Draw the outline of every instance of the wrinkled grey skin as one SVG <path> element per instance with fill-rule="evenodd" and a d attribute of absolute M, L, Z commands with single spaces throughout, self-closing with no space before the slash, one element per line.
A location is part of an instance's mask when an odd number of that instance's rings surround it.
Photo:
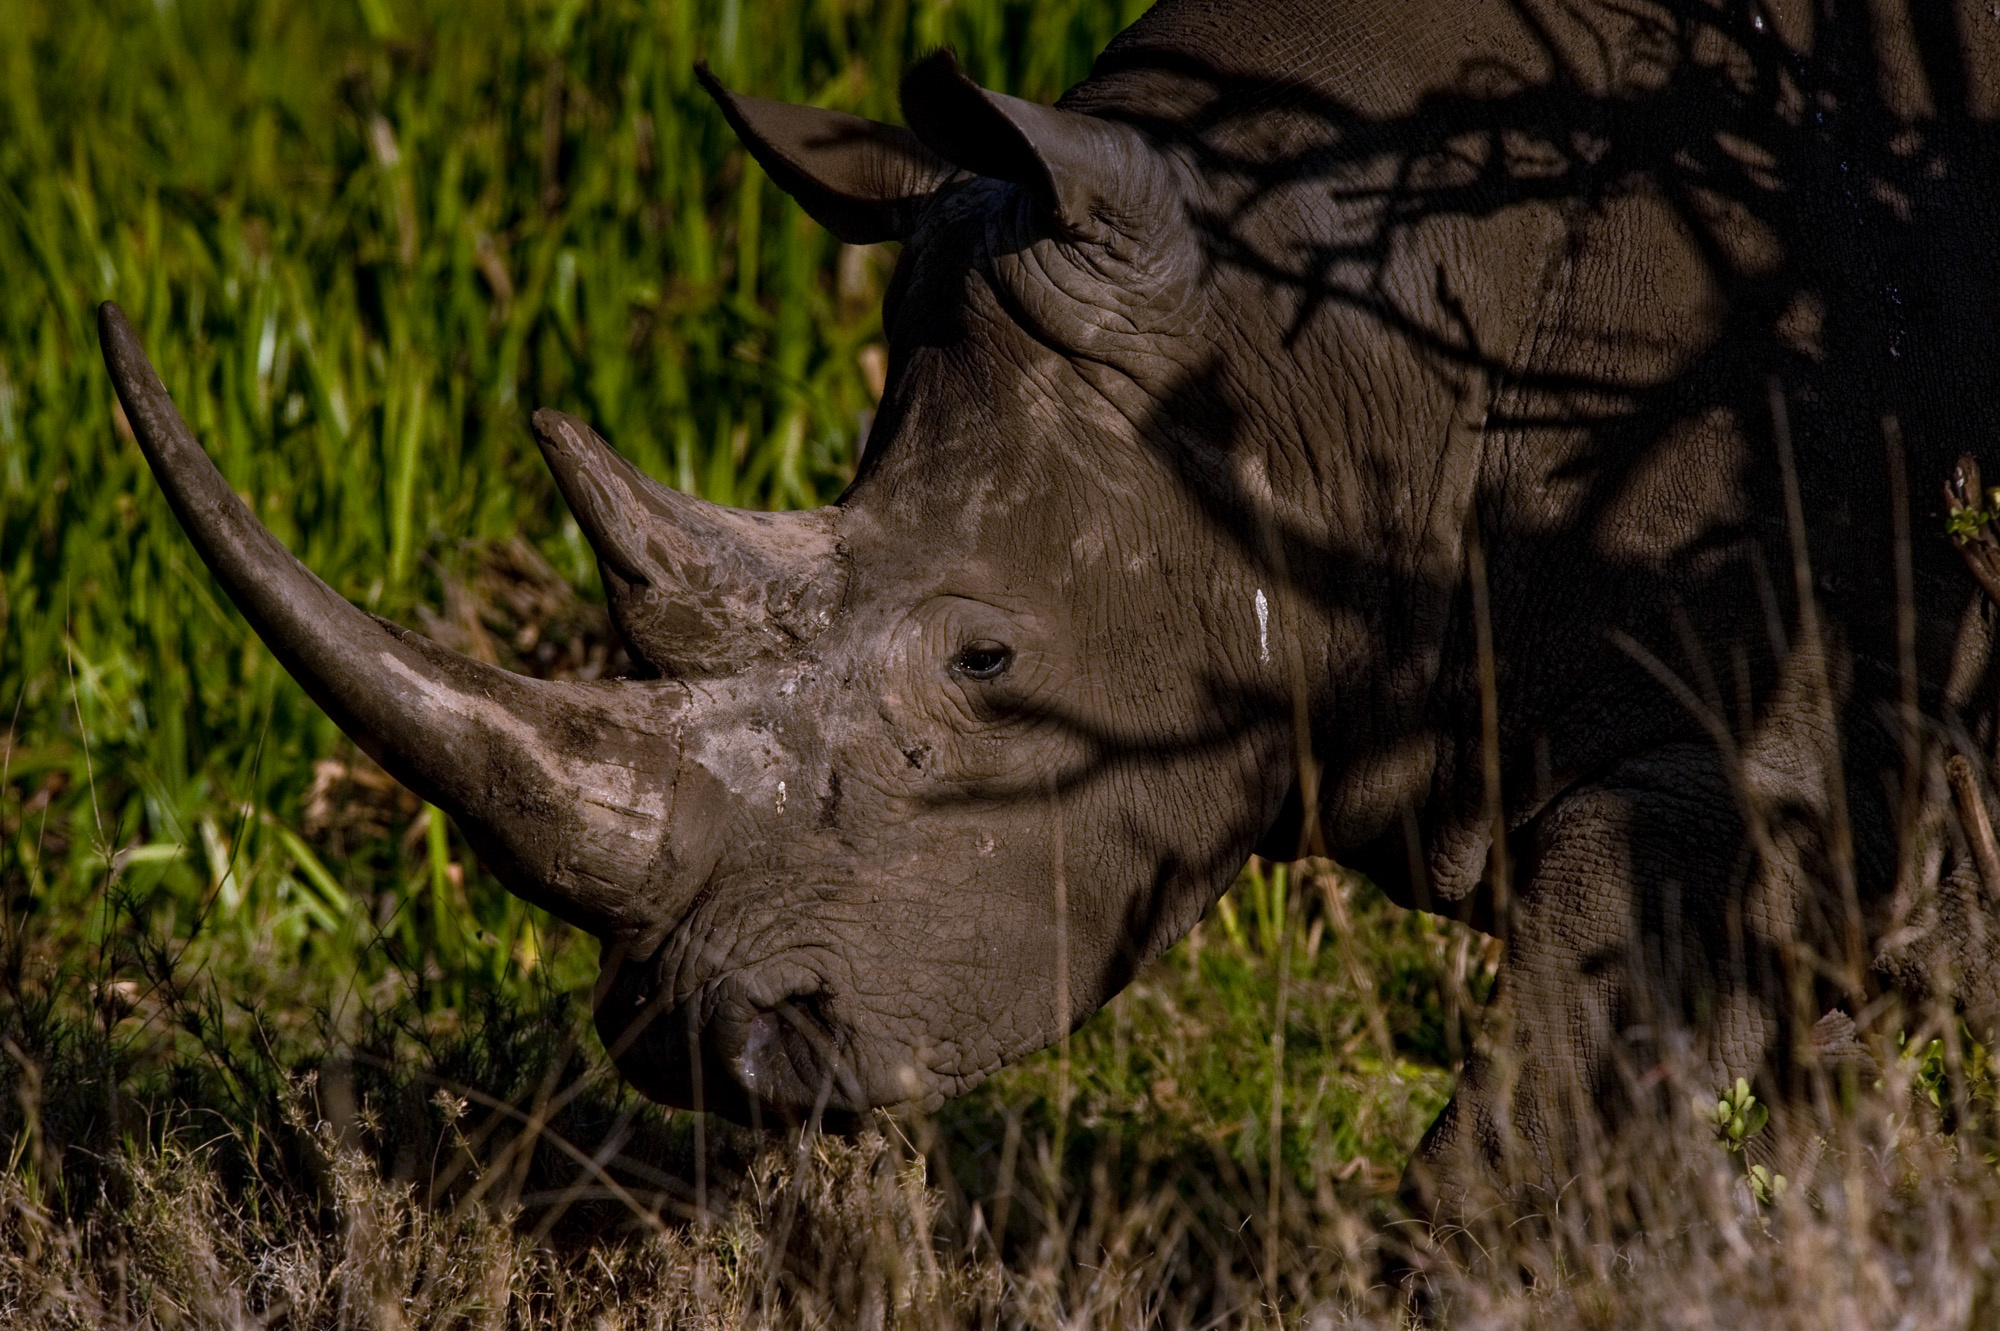
<path fill-rule="evenodd" d="M 187 436 L 115 308 L 104 313 L 105 352 L 128 413 L 191 538 L 280 658 L 368 751 L 455 818 L 511 887 L 605 938 L 600 1029 L 624 1073 L 663 1101 L 802 1116 L 943 1101 L 1083 1019 L 1206 911 L 1248 854 L 1324 849 L 1370 871 L 1401 901 L 1466 917 L 1509 943 L 1488 1033 L 1415 1164 L 1434 1206 L 1469 1207 L 1488 1191 L 1555 1187 L 1666 1088 L 1748 1075 L 1781 1107 L 1805 1094 L 1804 1028 L 1823 1012 L 1928 984 L 1927 957 L 1957 956 L 1963 994 L 1990 988 L 1991 955 L 1951 944 L 1986 907 L 1946 911 L 1896 874 L 1899 824 L 1964 888 L 1938 763 L 1993 742 L 1986 625 L 1927 500 L 1957 451 L 1995 436 L 2000 28 L 1983 4 L 1750 9 L 1698 3 L 1166 3 L 1117 40 L 1056 110 L 980 92 L 940 56 L 905 81 L 907 131 L 713 91 L 771 176 L 845 240 L 904 242 L 888 305 L 890 382 L 860 475 L 831 509 L 772 517 L 721 511 L 647 482 L 569 417 L 537 415 L 543 450 L 602 561 L 616 622 L 657 678 L 557 687 L 462 661 L 340 602 L 254 524 Z M 1882 417 L 1897 418 L 1914 531 L 1909 593 L 1898 597 L 1897 476 Z M 1789 526 L 1771 384 L 1790 420 L 1804 526 Z M 1904 725 L 1907 678 L 1925 722 Z"/>

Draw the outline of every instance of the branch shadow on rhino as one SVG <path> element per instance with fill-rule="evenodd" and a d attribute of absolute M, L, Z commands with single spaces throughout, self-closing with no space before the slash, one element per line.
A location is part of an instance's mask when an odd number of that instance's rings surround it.
<path fill-rule="evenodd" d="M 1758 12 L 1683 3 L 1558 21 L 1521 7 L 1526 52 L 1467 64 L 1448 87 L 1388 111 L 1136 43 L 1113 49 L 1072 103 L 1184 152 L 1215 189 L 1190 210 L 1214 340 L 1237 338 L 1236 355 L 1189 356 L 1154 392 L 1136 436 L 1256 588 L 1257 628 L 1300 656 L 1289 689 L 1254 686 L 1221 669 L 1192 682 L 1205 711 L 1174 726 L 1036 701 L 1010 719 L 1066 735 L 1071 760 L 1013 781 L 927 795 L 926 811 L 1147 785 L 1173 763 L 1225 750 L 1246 725 L 1292 734 L 1291 806 L 1266 825 L 1218 828 L 1199 864 L 1168 839 L 1137 851 L 1157 867 L 1122 906 L 1122 942 L 1074 981 L 1114 993 L 1176 932 L 1166 897 L 1174 880 L 1220 880 L 1249 841 L 1330 849 L 1404 903 L 1477 922 L 1511 949 L 1485 1037 L 1411 1171 L 1421 1207 L 1449 1225 L 1583 1201 L 1581 1225 L 1641 1227 L 1671 1201 L 1642 1163 L 1688 1133 L 1687 1100 L 1743 1075 L 1775 1112 L 1773 1164 L 1801 1175 L 1841 1100 L 1896 1036 L 1936 1017 L 1911 1000 L 1912 965 L 1878 968 L 1875 945 L 1910 926 L 1965 859 L 1939 772 L 1949 751 L 1985 753 L 1993 737 L 1988 663 L 1960 640 L 1973 590 L 1942 541 L 1909 538 L 1922 520 L 1865 497 L 1921 492 L 2000 419 L 1984 370 L 2000 324 L 1991 235 L 1996 141 L 1951 77 L 1951 34 L 1920 20 L 1913 38 L 1938 111 L 1891 105 L 1866 15 L 1833 11 L 1806 49 Z M 856 489 L 881 481 L 919 418 L 889 401 Z M 1038 237 L 981 220 L 982 261 L 1021 261 Z M 965 323 L 943 318 L 910 340 L 941 356 L 965 343 Z M 1324 623 L 1330 645 L 1296 646 L 1293 625 Z M 969 214 L 1002 194 L 978 184 L 956 197 Z M 1296 432 L 1259 451 L 1272 414 Z"/>
<path fill-rule="evenodd" d="M 1449 86 L 1385 113 L 1261 71 L 1231 72 L 1141 40 L 1116 46 L 1070 103 L 1183 151 L 1214 189 L 1191 213 L 1218 336 L 1262 351 L 1260 364 L 1218 353 L 1168 375 L 1137 435 L 1207 524 L 1206 538 L 1254 572 L 1261 624 L 1328 623 L 1287 695 L 1219 673 L 1196 683 L 1218 721 L 1158 736 L 1078 709 L 1044 706 L 1030 719 L 1066 731 L 1081 757 L 978 801 L 1128 782 L 1225 743 L 1244 716 L 1280 730 L 1294 711 L 1308 716 L 1289 818 L 1409 905 L 1462 909 L 1513 947 L 1490 1043 L 1423 1153 L 1461 1210 L 1482 1174 L 1557 1188 L 1602 1134 L 1681 1109 L 1687 1090 L 1739 1070 L 1782 1110 L 1830 1094 L 1813 1033 L 1834 1012 L 1893 1031 L 1896 990 L 1872 970 L 1872 947 L 1908 910 L 1915 839 L 1954 841 L 1938 779 L 1939 740 L 1985 742 L 1992 718 L 1963 712 L 1981 681 L 1952 680 L 1970 588 L 1950 553 L 1859 497 L 1943 476 L 1965 436 L 1991 433 L 2000 405 L 1980 390 L 1999 288 L 1988 247 L 1995 138 L 1971 113 L 1948 31 L 1915 22 L 1917 57 L 1940 111 L 1891 104 L 1865 15 L 1826 15 L 1808 50 L 1750 9 L 1667 4 L 1584 19 L 1519 9 L 1526 51 L 1467 63 Z M 1125 944 L 1094 982 L 1113 990 L 1159 945 L 1163 886 L 1186 862 L 1163 845 L 1152 891 L 1128 899 Z M 857 489 L 883 474 L 907 417 L 888 404 Z M 985 258 L 1021 259 L 1034 238 L 994 224 Z M 1289 412 L 1299 433 L 1261 455 L 1253 435 Z M 925 328 L 921 345 L 948 353 L 967 333 L 950 320 Z M 1903 689 L 1938 721 L 1913 731 Z M 1905 542 L 1912 567 L 1907 594 L 1895 577 Z M 1000 197 L 967 189 L 967 210 Z M 1885 416 L 1905 445 L 1885 450 Z"/>
<path fill-rule="evenodd" d="M 1194 214 L 1212 285 L 1282 309 L 1273 363 L 1365 342 L 1343 368 L 1368 379 L 1341 437 L 1299 443 L 1335 456 L 1354 492 L 1312 511 L 1273 478 L 1294 456 L 1267 468 L 1189 445 L 1190 419 L 1249 433 L 1230 365 L 1205 364 L 1166 393 L 1143 434 L 1205 512 L 1214 537 L 1352 636 L 1353 677 L 1313 678 L 1311 753 L 1332 783 L 1343 766 L 1379 772 L 1412 744 L 1438 746 L 1421 812 L 1431 843 L 1410 846 L 1407 819 L 1338 852 L 1408 906 L 1477 902 L 1478 917 L 1517 945 L 1539 935 L 1544 954 L 1516 960 L 1501 990 L 1604 1031 L 1594 1048 L 1510 1117 L 1490 1100 L 1463 1151 L 1504 1169 L 1515 1132 L 1545 1158 L 1590 1149 L 1592 1110 L 1644 1137 L 1643 1121 L 1684 1108 L 1685 1080 L 1737 1065 L 1810 1136 L 1852 1064 L 1820 1058 L 1815 1025 L 1837 1011 L 1859 1019 L 1874 1052 L 1919 1015 L 1907 986 L 1875 967 L 1875 945 L 1953 870 L 1915 881 L 1924 846 L 1962 865 L 1965 843 L 1939 776 L 1944 755 L 1991 747 L 1991 670 L 1960 628 L 1991 619 L 1921 505 L 1901 529 L 1880 496 L 1927 493 L 1964 447 L 2000 426 L 1989 366 L 2000 335 L 2000 279 L 1992 250 L 2000 140 L 1960 72 L 1973 60 L 1948 23 L 1912 15 L 1914 53 L 1933 106 L 1894 105 L 1868 16 L 1853 6 L 1824 14 L 1808 51 L 1757 10 L 1688 3 L 1621 11 L 1593 44 L 1521 7 L 1548 69 L 1482 62 L 1408 112 L 1374 117 L 1330 95 L 1139 46 L 1107 54 L 1081 108 L 1128 119 L 1198 160 L 1224 202 Z M 1535 327 L 1496 327 L 1478 228 L 1523 215 L 1557 239 L 1534 285 Z M 1483 771 L 1481 665 L 1465 552 L 1476 541 L 1487 565 L 1505 856 L 1493 856 Z M 1398 426 L 1449 435 L 1456 410 L 1471 442 L 1416 480 L 1392 453 Z M 1287 207 L 1334 219 L 1339 240 L 1296 246 L 1269 219 Z M 1462 488 L 1465 522 L 1439 521 L 1385 556 L 1383 534 L 1447 510 Z M 1121 106 L 1122 89 L 1161 76 L 1172 115 Z M 1432 661 L 1434 686 L 1384 705 L 1369 680 L 1413 678 Z M 1104 771 L 1146 753 L 1080 724 Z M 1294 150 L 1273 155 L 1257 132 L 1276 106 Z M 1623 847 L 1607 862 L 1602 837 L 1576 826 L 1594 804 Z M 1620 883 L 1616 907 L 1586 889 L 1594 880 Z M 1909 686 L 1927 719 L 1912 728 L 1901 698 Z M 1259 386 L 1290 404 L 1281 368 Z"/>
<path fill-rule="evenodd" d="M 1220 357 L 1181 372 L 1139 430 L 1221 544 L 1276 594 L 1276 621 L 1298 608 L 1334 627 L 1335 650 L 1311 663 L 1307 755 L 1291 785 L 1331 792 L 1304 822 L 1406 904 L 1463 909 L 1517 947 L 1494 1022 L 1517 1027 L 1468 1072 L 1468 1108 L 1443 1118 L 1425 1153 L 1443 1172 L 1512 1174 L 1518 1136 L 1540 1185 L 1558 1185 L 1599 1134 L 1679 1109 L 1688 1087 L 1742 1068 L 1780 1108 L 1827 1092 L 1813 1031 L 1835 1009 L 1893 1025 L 1868 947 L 1895 919 L 1915 807 L 1938 807 L 1937 781 L 1907 766 L 1908 718 L 1885 712 L 1912 674 L 1939 733 L 1980 739 L 1991 719 L 1951 717 L 1977 687 L 1946 696 L 1968 585 L 1939 541 L 1913 546 L 1916 630 L 1902 643 L 1896 523 L 1859 497 L 1943 474 L 1965 435 L 1990 431 L 1995 404 L 1939 388 L 1980 382 L 1997 286 L 1982 238 L 1995 145 L 1946 77 L 1936 117 L 1889 106 L 1857 13 L 1833 16 L 1808 55 L 1751 12 L 1685 4 L 1614 14 L 1600 33 L 1522 12 L 1542 66 L 1483 59 L 1408 110 L 1374 115 L 1312 88 L 1129 47 L 1108 57 L 1077 104 L 1188 151 L 1219 197 L 1191 216 L 1221 308 L 1268 337 L 1261 379 Z M 1083 757 L 1011 795 L 1129 780 L 1228 738 L 1231 721 L 1181 729 L 1164 742 L 1081 711 L 1044 706 L 1035 721 L 1067 729 Z M 1325 394 L 1328 365 L 1344 398 L 1331 433 L 1254 457 L 1255 410 Z M 1218 675 L 1199 683 L 1215 714 L 1281 725 L 1300 699 Z M 1126 914 L 1126 944 L 1098 982 L 1116 988 L 1157 942 L 1164 871 Z M 1120 107 L 1120 78 L 1169 76 L 1171 117 Z M 1796 439 L 1796 481 L 1781 462 L 1772 381 Z M 1937 28 L 1916 23 L 1924 65 L 1951 66 Z M 1285 209 L 1322 223 L 1307 245 L 1269 218 Z M 1365 797 L 1415 773 L 1423 781 L 1384 810 Z M 1275 105 L 1285 118 L 1288 151 L 1255 137 Z M 1890 475 L 1883 416 L 1909 443 Z M 925 346 L 950 349 L 965 330 L 934 325 Z M 1411 440 L 1442 440 L 1442 456 L 1411 462 Z"/>

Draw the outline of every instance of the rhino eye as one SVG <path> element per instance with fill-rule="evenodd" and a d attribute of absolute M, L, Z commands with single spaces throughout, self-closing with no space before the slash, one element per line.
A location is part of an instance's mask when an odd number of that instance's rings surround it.
<path fill-rule="evenodd" d="M 1012 650 L 1004 644 L 989 640 L 981 640 L 968 645 L 960 651 L 952 663 L 955 670 L 968 677 L 984 680 L 994 678 L 1007 669 L 1013 658 Z"/>

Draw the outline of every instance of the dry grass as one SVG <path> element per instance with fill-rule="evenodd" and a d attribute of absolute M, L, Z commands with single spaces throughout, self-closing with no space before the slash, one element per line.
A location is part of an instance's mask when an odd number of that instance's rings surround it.
<path fill-rule="evenodd" d="M 1467 1231 L 1435 1238 L 1384 1194 L 1385 1171 L 1320 1153 L 1278 1173 L 1276 1217 L 1247 1122 L 1201 1127 L 1163 1107 L 1129 1106 L 1122 1120 L 1086 1081 L 1065 1113 L 1033 1092 L 1051 1072 L 1040 1064 L 932 1119 L 881 1115 L 855 1136 L 739 1129 L 638 1103 L 586 1048 L 579 1005 L 524 1012 L 498 1007 L 445 1033 L 379 1014 L 343 1055 L 310 1067 L 262 1059 L 189 990 L 168 1002 L 181 1053 L 148 1064 L 132 1037 L 34 1003 L 6 1010 L 10 1096 L 0 1119 L 12 1155 L 0 1177 L 0 1323 L 26 1327 L 1397 1327 L 1970 1328 L 1992 1324 L 2000 1214 L 1992 1083 L 1977 1064 L 1915 1039 L 1924 1055 L 1888 1053 L 1879 1084 L 1848 1085 L 1813 1153 L 1771 1200 L 1760 1199 L 1738 1154 L 1691 1111 L 1651 1129 L 1640 1150 L 1614 1153 L 1540 1215 L 1491 1216 Z M 1192 999 L 1167 960 L 1143 978 L 1124 1015 Z M 1759 1133 L 1747 1156 L 1771 1158 Z"/>
<path fill-rule="evenodd" d="M 1190 1245 L 1182 1198 L 1165 1191 L 1071 1231 L 1056 1223 L 1019 1250 L 996 1256 L 986 1233 L 948 1205 L 894 1125 L 853 1138 L 774 1142 L 753 1158 L 706 1221 L 635 1225 L 627 1233 L 576 1246 L 534 1241 L 529 1212 L 429 1207 L 315 1113 L 309 1087 L 298 1089 L 293 1127 L 312 1147 L 312 1179 L 293 1186 L 232 1189 L 202 1148 L 131 1149 L 105 1163 L 106 1195 L 76 1220 L 57 1219 L 16 1173 L 1 1180 L 0 1311 L 16 1326 L 558 1327 L 959 1326 L 1089 1327 L 1234 1325 L 1403 1326 L 1413 1316 L 1410 1290 L 1379 1281 L 1376 1262 L 1386 1245 L 1365 1217 L 1338 1211 L 1290 1238 L 1278 1314 L 1260 1297 L 1258 1274 L 1219 1251 L 1208 1298 L 1192 1302 L 1177 1259 L 1228 1239 L 1212 1232 Z M 1599 1327 L 1694 1328 L 1974 1327 L 1990 1325 L 2000 1193 L 1989 1165 L 1955 1160 L 1952 1144 L 1881 1116 L 1839 1153 L 1839 1181 L 1811 1196 L 1801 1187 L 1765 1207 L 1725 1165 L 1692 1172 L 1648 1203 L 1647 1237 L 1619 1243 L 1588 1239 L 1586 1224 L 1508 1235 L 1474 1267 L 1431 1259 L 1410 1279 L 1428 1316 L 1451 1328 Z M 1092 1208 L 1077 1197 L 1064 1215 Z"/>

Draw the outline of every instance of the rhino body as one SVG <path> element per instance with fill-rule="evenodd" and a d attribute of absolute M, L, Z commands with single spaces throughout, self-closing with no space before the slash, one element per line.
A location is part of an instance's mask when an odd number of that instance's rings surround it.
<path fill-rule="evenodd" d="M 1950 752 L 1991 752 L 1994 684 L 1985 614 L 1928 498 L 1958 453 L 2000 427 L 2000 22 L 1982 5 L 1167 0 L 1119 38 L 1054 109 L 981 91 L 940 54 L 905 79 L 906 130 L 712 90 L 770 176 L 845 240 L 904 242 L 888 299 L 889 384 L 857 479 L 828 510 L 765 516 L 707 506 L 640 476 L 579 422 L 544 411 L 536 434 L 602 564 L 613 615 L 649 678 L 559 687 L 463 661 L 341 602 L 254 523 L 201 455 L 114 308 L 102 316 L 108 363 L 138 434 L 196 546 L 281 659 L 365 748 L 455 818 L 508 885 L 605 939 L 599 1028 L 623 1072 L 674 1105 L 836 1117 L 883 1105 L 934 1106 L 1083 1020 L 1203 915 L 1249 854 L 1331 853 L 1373 875 L 1399 902 L 1468 918 L 1508 944 L 1488 1033 L 1417 1159 L 1437 1205 L 1464 1206 L 1481 1187 L 1554 1187 L 1668 1086 L 1750 1079 L 1779 1106 L 1803 1095 L 1802 1034 L 1821 1013 L 1922 986 L 1953 920 L 1919 889 L 1960 870 L 1941 770 Z M 1992 988 L 1983 952 L 1959 968 L 1963 1001 Z"/>

